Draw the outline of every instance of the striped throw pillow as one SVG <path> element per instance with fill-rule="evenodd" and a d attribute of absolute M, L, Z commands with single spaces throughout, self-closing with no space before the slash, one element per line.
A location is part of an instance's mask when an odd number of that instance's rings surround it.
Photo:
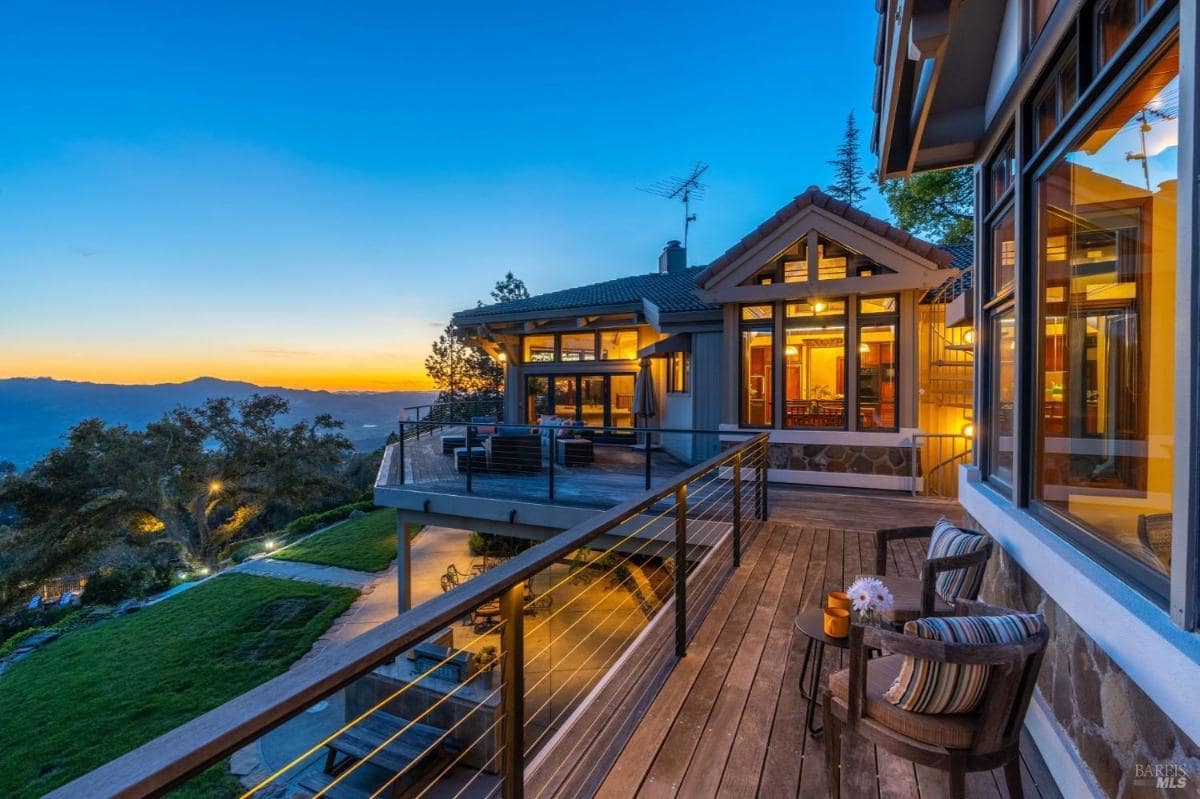
<path fill-rule="evenodd" d="M 960 530 L 943 516 L 934 526 L 927 555 L 928 559 L 961 555 L 979 551 L 988 545 L 988 536 Z M 950 602 L 960 598 L 973 599 L 977 597 L 982 583 L 986 563 L 976 566 L 942 572 L 936 578 L 935 589 L 938 595 Z"/>
<path fill-rule="evenodd" d="M 906 655 L 899 675 L 885 696 L 886 700 L 904 710 L 927 714 L 968 713 L 976 709 L 983 697 L 990 674 L 990 667 L 985 665 L 944 663 Z M 1045 623 L 1041 614 L 1014 614 L 995 616 L 933 617 L 906 622 L 903 633 L 921 638 L 952 643 L 998 644 L 1019 642 L 1038 633 Z"/>

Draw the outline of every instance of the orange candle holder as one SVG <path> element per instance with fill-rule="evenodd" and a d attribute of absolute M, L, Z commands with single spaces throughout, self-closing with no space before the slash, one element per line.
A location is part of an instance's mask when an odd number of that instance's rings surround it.
<path fill-rule="evenodd" d="M 848 636 L 850 623 L 850 610 L 839 608 L 827 608 L 824 613 L 824 631 L 826 635 L 832 638 L 843 638 Z"/>
<path fill-rule="evenodd" d="M 826 607 L 846 610 L 850 610 L 851 604 L 849 597 L 844 591 L 833 591 L 828 593 Z"/>

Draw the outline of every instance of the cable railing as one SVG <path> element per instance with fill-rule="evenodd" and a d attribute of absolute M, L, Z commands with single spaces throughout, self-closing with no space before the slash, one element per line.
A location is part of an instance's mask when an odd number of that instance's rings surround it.
<path fill-rule="evenodd" d="M 927 496 L 955 499 L 958 495 L 958 466 L 969 462 L 972 455 L 973 438 L 964 434 L 942 433 L 918 433 L 913 435 L 911 442 L 912 486 L 913 495 L 921 494 Z"/>
<path fill-rule="evenodd" d="M 386 450 L 377 482 L 377 487 L 408 487 L 437 492 L 475 494 L 484 497 L 558 501 L 601 506 L 612 505 L 639 490 L 649 490 L 733 443 L 755 434 L 743 431 L 595 426 L 557 420 L 535 424 L 509 424 L 477 417 L 465 421 L 401 421 L 399 439 Z"/>
<path fill-rule="evenodd" d="M 648 697 L 663 683 L 675 659 L 686 656 L 688 642 L 767 517 L 766 434 L 724 443 L 724 450 L 662 484 L 505 560 L 448 569 L 445 592 L 339 646 L 332 647 L 262 685 L 52 793 L 55 797 L 159 795 L 195 777 L 235 752 L 256 753 L 260 760 L 235 794 L 242 797 L 289 796 L 573 796 L 593 790 L 632 731 Z"/>
<path fill-rule="evenodd" d="M 473 418 L 486 418 L 496 422 L 504 419 L 504 397 L 485 399 L 463 400 L 440 400 L 434 403 L 403 407 L 399 419 L 401 437 L 419 437 L 422 433 L 430 434 L 448 425 L 468 421 Z M 421 422 L 422 424 L 404 427 L 407 422 Z"/>

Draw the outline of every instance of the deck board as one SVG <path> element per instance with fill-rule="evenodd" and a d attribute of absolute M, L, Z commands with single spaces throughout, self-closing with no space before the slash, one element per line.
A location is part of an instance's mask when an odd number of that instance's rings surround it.
<path fill-rule="evenodd" d="M 826 790 L 823 738 L 809 736 L 803 727 L 805 703 L 800 697 L 799 672 L 806 639 L 794 630 L 793 619 L 800 608 L 820 605 L 826 591 L 840 588 L 859 574 L 874 571 L 873 527 L 931 523 L 942 514 L 958 519 L 951 505 L 871 497 L 860 503 L 853 495 L 837 497 L 814 492 L 773 491 L 771 523 L 749 549 L 744 562 L 697 633 L 692 648 L 671 674 L 620 754 L 597 795 L 608 797 L 709 796 L 821 796 Z M 858 739 L 843 742 L 843 786 L 848 796 L 937 798 L 949 794 L 945 774 L 912 764 Z M 1022 774 L 1027 797 L 1058 796 L 1035 750 L 1024 741 Z M 916 576 L 925 541 L 897 542 L 891 547 L 888 572 L 903 576 Z M 968 796 L 998 799 L 1007 795 L 1002 771 L 975 774 L 968 779 Z M 832 650 L 827 653 L 825 674 L 846 664 Z M 812 501 L 819 524 L 808 526 L 803 508 Z"/>

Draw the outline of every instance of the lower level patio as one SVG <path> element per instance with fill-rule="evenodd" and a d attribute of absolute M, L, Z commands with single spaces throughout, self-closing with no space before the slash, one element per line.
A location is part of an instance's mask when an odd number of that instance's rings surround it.
<path fill-rule="evenodd" d="M 817 607 L 828 591 L 840 589 L 859 574 L 873 570 L 875 554 L 872 532 L 876 527 L 931 523 L 944 513 L 957 521 L 957 505 L 883 496 L 780 489 L 772 494 L 771 523 L 759 534 L 692 641 L 687 656 L 678 662 L 606 775 L 598 775 L 589 787 L 603 797 L 824 796 L 827 778 L 822 737 L 807 734 L 800 676 L 807 639 L 795 629 L 794 620 L 800 609 Z M 910 763 L 858 739 L 843 743 L 843 795 L 853 797 L 938 797 L 948 795 L 947 774 Z M 1027 797 L 1056 797 L 1061 795 L 1028 738 L 1022 746 L 1022 780 Z M 924 554 L 925 541 L 893 542 L 888 571 L 915 577 Z M 967 795 L 991 799 L 1008 796 L 1002 770 L 969 775 Z M 829 648 L 821 678 L 847 665 L 845 653 Z"/>

